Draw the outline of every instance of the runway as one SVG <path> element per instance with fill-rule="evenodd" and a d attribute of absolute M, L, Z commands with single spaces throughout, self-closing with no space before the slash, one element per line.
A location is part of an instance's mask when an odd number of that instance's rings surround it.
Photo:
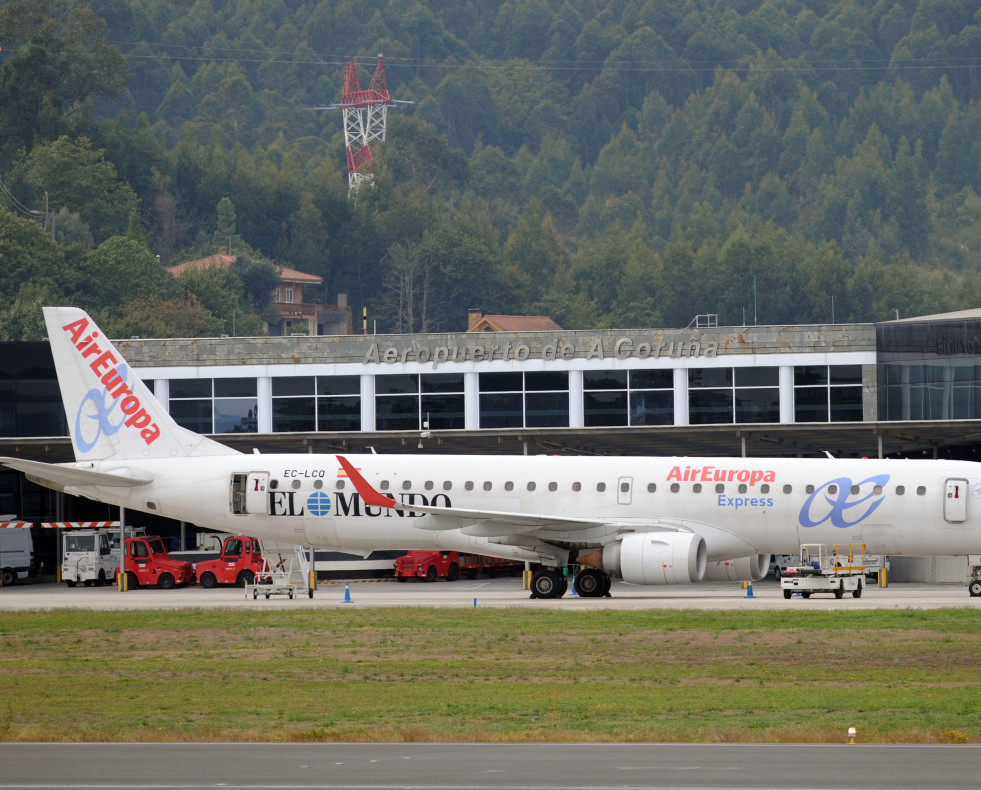
<path fill-rule="evenodd" d="M 288 788 L 299 790 L 402 790 L 410 787 L 440 790 L 710 790 L 973 790 L 978 786 L 977 768 L 981 755 L 980 746 L 894 746 L 765 744 L 137 744 L 16 744 L 0 744 L 0 790 L 19 788 L 72 790 L 127 787 L 136 790 L 168 790 Z"/>
<path fill-rule="evenodd" d="M 884 588 L 868 586 L 858 600 L 850 595 L 838 600 L 829 594 L 816 594 L 806 600 L 797 595 L 786 601 L 777 583 L 770 578 L 752 584 L 752 595 L 737 582 L 653 587 L 614 582 L 610 598 L 583 598 L 572 595 L 553 600 L 531 599 L 520 578 L 505 578 L 426 583 L 421 580 L 398 583 L 394 581 L 319 583 L 312 600 L 304 589 L 292 600 L 285 596 L 253 599 L 252 594 L 237 588 L 205 589 L 197 585 L 169 590 L 145 588 L 119 593 L 115 587 L 69 587 L 52 583 L 22 584 L 0 589 L 0 611 L 73 608 L 126 610 L 131 609 L 229 608 L 240 609 L 408 606 L 528 608 L 577 611 L 623 609 L 802 609 L 807 611 L 966 607 L 981 609 L 981 598 L 970 598 L 965 585 L 953 584 L 897 583 Z"/>

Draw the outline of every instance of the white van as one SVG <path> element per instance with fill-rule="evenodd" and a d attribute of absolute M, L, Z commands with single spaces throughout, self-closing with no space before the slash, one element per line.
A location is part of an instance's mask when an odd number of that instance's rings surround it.
<path fill-rule="evenodd" d="M 27 578 L 34 565 L 34 551 L 32 534 L 29 527 L 8 527 L 0 528 L 0 571 L 2 575 L 0 582 L 3 586 L 9 586 L 20 580 Z M 9 523 L 15 523 L 13 517 L 0 516 L 0 522 Z"/>

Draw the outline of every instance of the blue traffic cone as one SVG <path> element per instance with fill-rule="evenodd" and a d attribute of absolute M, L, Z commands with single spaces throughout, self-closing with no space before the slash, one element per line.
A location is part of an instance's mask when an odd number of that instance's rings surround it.
<path fill-rule="evenodd" d="M 747 591 L 746 598 L 755 598 L 753 591 L 752 584 L 751 580 L 747 582 Z"/>
<path fill-rule="evenodd" d="M 353 603 L 350 592 L 349 586 L 346 582 L 345 588 L 345 592 L 344 596 L 343 603 Z"/>

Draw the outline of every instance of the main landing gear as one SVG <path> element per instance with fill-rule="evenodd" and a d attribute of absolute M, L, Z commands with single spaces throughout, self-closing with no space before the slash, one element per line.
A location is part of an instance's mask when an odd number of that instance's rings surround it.
<path fill-rule="evenodd" d="M 559 598 L 566 594 L 569 584 L 569 577 L 554 568 L 541 568 L 532 575 L 531 586 L 531 598 Z M 608 574 L 593 568 L 583 568 L 574 578 L 575 592 L 582 598 L 609 597 L 612 580 Z"/>

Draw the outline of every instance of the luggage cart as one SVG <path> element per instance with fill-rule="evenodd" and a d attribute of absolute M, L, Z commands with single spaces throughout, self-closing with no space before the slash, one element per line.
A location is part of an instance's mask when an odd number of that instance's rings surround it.
<path fill-rule="evenodd" d="M 274 565 L 270 566 L 268 559 L 264 558 L 262 568 L 256 577 L 254 584 L 246 585 L 245 590 L 246 598 L 251 593 L 254 600 L 263 594 L 267 600 L 273 595 L 287 595 L 291 600 L 296 596 L 298 584 L 292 580 L 293 572 L 293 560 L 286 561 L 282 559 Z"/>

